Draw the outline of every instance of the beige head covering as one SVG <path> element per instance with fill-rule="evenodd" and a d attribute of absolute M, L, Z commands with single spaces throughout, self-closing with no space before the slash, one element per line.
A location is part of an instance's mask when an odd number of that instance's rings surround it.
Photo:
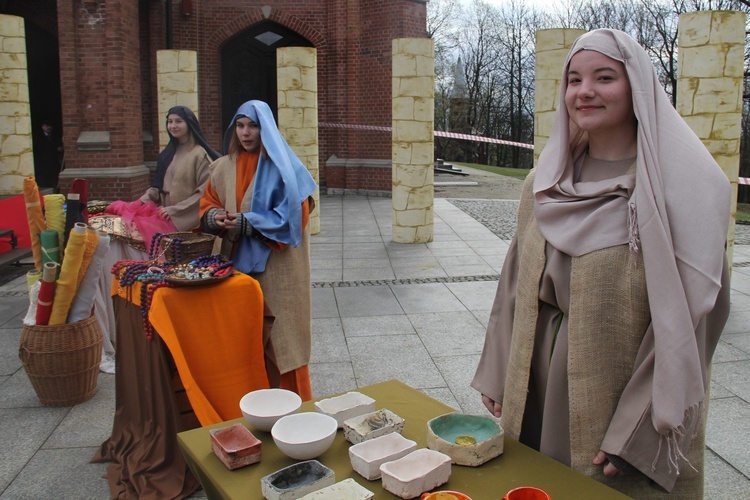
<path fill-rule="evenodd" d="M 658 79 L 648 54 L 628 35 L 617 30 L 601 29 L 582 35 L 574 44 L 564 65 L 560 102 L 564 103 L 568 65 L 572 56 L 580 50 L 594 50 L 623 63 L 631 84 L 634 112 L 638 121 L 635 187 L 627 176 L 617 177 L 589 192 L 577 192 L 573 186 L 573 162 L 586 148 L 585 143 L 571 147 L 582 135 L 571 138 L 571 125 L 565 104 L 558 108 L 552 134 L 540 158 L 534 182 L 535 212 L 541 233 L 555 248 L 574 256 L 630 241 L 633 251 L 642 251 L 655 339 L 653 367 L 652 418 L 655 429 L 661 434 L 672 438 L 679 434 L 705 398 L 698 348 L 694 333 L 698 321 L 713 309 L 720 287 L 730 208 L 730 187 L 726 177 L 701 142 L 672 106 Z"/>

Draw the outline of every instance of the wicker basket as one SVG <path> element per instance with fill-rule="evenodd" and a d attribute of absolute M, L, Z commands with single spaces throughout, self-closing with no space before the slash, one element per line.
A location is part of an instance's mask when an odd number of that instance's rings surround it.
<path fill-rule="evenodd" d="M 23 326 L 19 350 L 19 357 L 37 395 L 42 403 L 49 406 L 70 406 L 89 400 L 96 391 L 102 348 L 102 333 L 96 317 L 92 315 L 87 319 L 76 323 L 50 326 Z"/>
<path fill-rule="evenodd" d="M 205 233 L 179 232 L 163 235 L 159 243 L 159 254 L 163 260 L 180 263 L 187 263 L 199 257 L 210 255 L 212 254 L 215 236 Z"/>

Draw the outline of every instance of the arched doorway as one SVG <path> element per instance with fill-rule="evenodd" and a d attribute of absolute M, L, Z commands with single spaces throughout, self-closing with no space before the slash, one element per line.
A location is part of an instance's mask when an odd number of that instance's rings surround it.
<path fill-rule="evenodd" d="M 277 106 L 276 48 L 292 46 L 313 47 L 312 43 L 294 31 L 271 21 L 263 21 L 248 28 L 226 42 L 221 51 L 222 77 L 222 128 L 226 129 L 237 108 L 244 102 L 255 98 L 267 102 L 275 114 Z"/>

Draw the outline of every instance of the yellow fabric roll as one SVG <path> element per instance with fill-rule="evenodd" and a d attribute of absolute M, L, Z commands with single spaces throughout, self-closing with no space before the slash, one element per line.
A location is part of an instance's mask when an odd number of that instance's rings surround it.
<path fill-rule="evenodd" d="M 60 194 L 43 195 L 44 203 L 44 207 L 47 229 L 55 229 L 58 233 L 58 240 L 62 246 L 64 239 L 65 222 L 66 218 L 64 208 L 65 200 L 65 196 Z"/>
<path fill-rule="evenodd" d="M 41 271 L 37 269 L 34 269 L 27 272 L 26 277 L 28 290 L 30 291 L 32 286 L 41 279 L 42 275 Z"/>
<path fill-rule="evenodd" d="M 83 258 L 86 236 L 86 232 L 85 228 L 77 227 L 70 232 L 68 243 L 65 250 L 62 266 L 57 282 L 49 325 L 57 325 L 65 323 L 72 301 L 76 292 L 77 280 Z"/>
<path fill-rule="evenodd" d="M 98 244 L 98 235 L 96 230 L 88 226 L 85 232 L 85 239 L 83 256 L 80 268 L 77 276 L 76 285 L 76 289 L 77 291 L 90 264 Z"/>
<path fill-rule="evenodd" d="M 35 263 L 35 268 L 41 270 L 42 266 L 42 255 L 39 234 L 46 229 L 46 226 L 42 212 L 41 203 L 37 184 L 34 177 L 26 177 L 23 183 L 23 193 L 26 206 L 27 217 L 30 233 L 32 247 L 32 251 Z"/>

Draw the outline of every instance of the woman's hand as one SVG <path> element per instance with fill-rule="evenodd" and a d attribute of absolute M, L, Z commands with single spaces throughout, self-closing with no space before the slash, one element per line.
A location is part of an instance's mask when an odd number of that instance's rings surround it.
<path fill-rule="evenodd" d="M 599 465 L 603 465 L 603 472 L 606 477 L 613 477 L 617 476 L 624 475 L 624 473 L 615 467 L 607 458 L 604 452 L 600 450 L 594 459 L 592 464 Z"/>
<path fill-rule="evenodd" d="M 166 208 L 162 206 L 161 205 L 158 209 L 158 215 L 161 219 L 165 220 L 169 220 L 170 216 Z"/>
<path fill-rule="evenodd" d="M 236 228 L 236 214 L 232 214 L 225 210 L 217 210 L 214 216 L 214 221 L 218 227 L 228 230 L 232 230 Z"/>
<path fill-rule="evenodd" d="M 482 401 L 485 406 L 494 416 L 498 418 L 502 416 L 502 405 L 496 402 L 492 399 L 486 395 L 482 395 Z"/>

